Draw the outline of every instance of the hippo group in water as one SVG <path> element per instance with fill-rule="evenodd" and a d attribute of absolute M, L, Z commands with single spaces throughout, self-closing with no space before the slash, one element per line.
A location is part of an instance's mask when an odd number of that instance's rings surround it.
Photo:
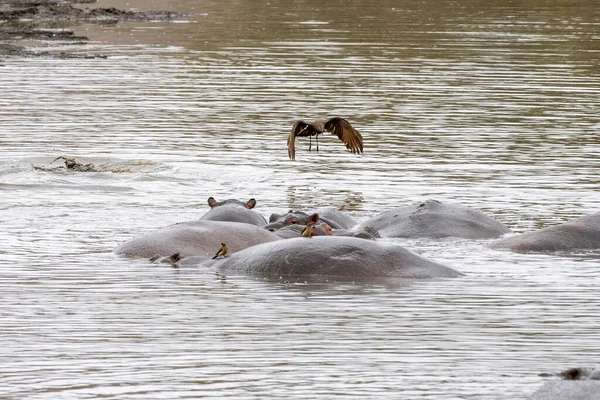
<path fill-rule="evenodd" d="M 456 277 L 461 276 L 460 272 L 421 257 L 395 244 L 384 244 L 369 240 L 378 237 L 376 230 L 372 228 L 354 230 L 356 222 L 353 218 L 335 209 L 319 209 L 311 214 L 291 211 L 285 214 L 272 214 L 268 225 L 259 213 L 257 217 L 252 213 L 257 201 L 253 199 L 245 203 L 232 199 L 220 202 L 211 197 L 208 201 L 211 208 L 200 220 L 172 225 L 133 239 L 117 247 L 115 253 L 121 255 L 147 258 L 152 257 L 153 261 L 172 265 L 187 264 L 199 264 L 215 266 L 219 271 L 252 273 L 270 276 L 333 276 L 351 279 Z M 227 256 L 213 261 L 210 258 L 223 242 L 227 242 L 229 250 Z M 307 224 L 311 227 L 305 237 L 299 237 Z"/>
<path fill-rule="evenodd" d="M 255 211 L 256 201 L 251 199 L 245 203 L 232 199 L 219 202 L 210 196 L 208 203 L 211 208 L 200 220 L 172 225 L 133 239 L 116 248 L 115 253 L 120 255 L 149 258 L 173 265 L 182 263 L 216 265 L 220 270 L 271 275 L 332 275 L 358 278 L 405 277 L 447 277 L 460 276 L 459 272 L 424 259 L 395 244 L 390 248 L 374 240 L 379 237 L 422 238 L 440 239 L 449 237 L 475 239 L 492 239 L 511 232 L 508 227 L 481 212 L 459 205 L 430 200 L 390 210 L 359 224 L 351 217 L 335 209 L 320 209 L 310 213 L 293 211 L 283 214 L 271 214 L 268 224 L 264 217 Z M 584 248 L 600 248 L 600 213 L 555 226 L 516 236 L 498 239 L 491 244 L 491 248 L 507 248 L 517 251 L 551 251 Z M 207 262 L 224 242 L 228 244 L 228 254 L 219 262 Z M 311 229 L 305 237 L 299 237 L 308 223 Z"/>

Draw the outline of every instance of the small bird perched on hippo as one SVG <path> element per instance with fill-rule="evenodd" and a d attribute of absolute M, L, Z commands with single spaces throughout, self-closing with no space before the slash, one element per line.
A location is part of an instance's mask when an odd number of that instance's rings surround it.
<path fill-rule="evenodd" d="M 220 257 L 224 257 L 227 255 L 228 251 L 228 247 L 226 243 L 225 242 L 221 242 L 221 246 L 220 248 L 212 259 L 215 259 Z"/>

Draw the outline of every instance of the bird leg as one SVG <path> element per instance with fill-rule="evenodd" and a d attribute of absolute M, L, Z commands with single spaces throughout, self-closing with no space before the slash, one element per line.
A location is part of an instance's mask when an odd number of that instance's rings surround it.
<path fill-rule="evenodd" d="M 309 151 L 311 151 L 312 140 L 312 136 L 309 136 Z"/>
<path fill-rule="evenodd" d="M 316 136 L 317 151 L 318 152 L 319 151 L 318 142 L 318 133 Z"/>

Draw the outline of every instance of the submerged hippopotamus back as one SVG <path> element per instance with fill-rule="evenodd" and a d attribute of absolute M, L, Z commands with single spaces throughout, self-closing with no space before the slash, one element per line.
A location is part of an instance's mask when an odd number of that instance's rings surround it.
<path fill-rule="evenodd" d="M 505 248 L 519 252 L 538 252 L 567 251 L 581 249 L 600 249 L 600 213 L 582 217 L 565 223 L 510 237 L 497 240 L 491 243 L 489 247 L 496 248 Z"/>
<path fill-rule="evenodd" d="M 382 237 L 417 238 L 421 237 L 436 238 L 456 237 L 470 239 L 481 239 L 496 238 L 504 234 L 511 232 L 509 228 L 492 218 L 478 211 L 460 205 L 443 203 L 435 200 L 429 200 L 407 206 L 391 209 L 370 219 L 359 225 L 358 229 L 364 229 L 370 227 L 376 229 Z"/>
<path fill-rule="evenodd" d="M 277 235 L 259 227 L 244 223 L 200 220 L 191 222 L 181 223 L 165 227 L 125 242 L 115 249 L 116 254 L 127 256 L 149 258 L 157 255 L 166 256 L 179 252 L 181 257 L 196 256 L 208 256 L 212 257 L 221 246 L 221 242 L 227 242 L 231 253 L 257 244 L 280 239 Z"/>
<path fill-rule="evenodd" d="M 252 209 L 256 206 L 256 199 L 251 199 L 245 203 L 235 199 L 230 199 L 220 202 L 209 196 L 208 203 L 211 208 L 207 213 L 200 218 L 201 220 L 220 221 L 238 222 L 250 224 L 258 226 L 263 226 L 267 224 L 266 219 L 261 215 Z"/>
<path fill-rule="evenodd" d="M 315 277 L 330 276 L 350 278 L 355 280 L 381 278 L 433 278 L 462 276 L 460 272 L 421 257 L 395 244 L 383 244 L 368 240 L 349 237 L 318 236 L 310 238 L 296 238 L 257 245 L 236 253 L 214 265 L 223 273 L 238 272 L 248 274 L 256 274 L 273 277 L 311 276 Z"/>

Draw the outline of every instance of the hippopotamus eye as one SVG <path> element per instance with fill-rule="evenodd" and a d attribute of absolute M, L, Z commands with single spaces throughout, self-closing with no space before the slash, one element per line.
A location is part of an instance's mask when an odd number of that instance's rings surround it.
<path fill-rule="evenodd" d="M 298 222 L 298 220 L 294 219 L 290 220 L 289 219 L 289 224 L 297 224 Z"/>

